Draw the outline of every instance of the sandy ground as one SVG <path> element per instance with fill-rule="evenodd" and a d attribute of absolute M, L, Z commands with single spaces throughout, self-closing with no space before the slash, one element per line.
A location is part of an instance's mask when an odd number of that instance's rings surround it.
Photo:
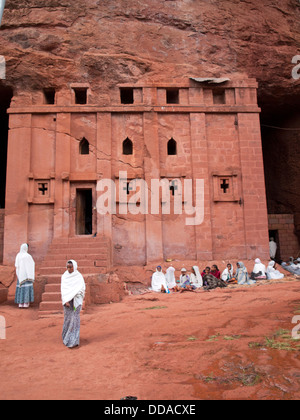
<path fill-rule="evenodd" d="M 6 319 L 6 339 L 0 341 L 0 399 L 89 399 L 116 400 L 129 395 L 137 396 L 139 400 L 256 399 L 298 399 L 300 395 L 300 341 L 291 338 L 293 316 L 300 315 L 300 281 L 289 281 L 280 283 L 246 286 L 195 293 L 188 292 L 168 295 L 152 293 L 128 296 L 120 303 L 89 307 L 81 314 L 81 346 L 72 350 L 64 347 L 61 340 L 62 316 L 39 319 L 37 306 L 28 310 L 20 309 L 10 302 L 0 306 L 0 314 Z"/>

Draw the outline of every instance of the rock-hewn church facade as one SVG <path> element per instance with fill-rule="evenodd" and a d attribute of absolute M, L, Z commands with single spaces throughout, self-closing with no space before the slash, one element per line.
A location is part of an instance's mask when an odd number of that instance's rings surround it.
<path fill-rule="evenodd" d="M 96 238 L 104 238 L 109 247 L 107 267 L 122 265 L 143 265 L 162 259 L 195 260 L 268 258 L 268 224 L 258 105 L 257 100 L 257 82 L 253 79 L 234 80 L 224 79 L 194 79 L 188 77 L 178 80 L 154 81 L 114 86 L 107 101 L 97 102 L 88 84 L 71 84 L 62 91 L 48 89 L 32 94 L 31 98 L 14 97 L 8 110 L 9 122 L 4 237 L 4 264 L 11 264 L 16 256 L 16 244 L 28 242 L 36 259 L 40 261 L 47 257 L 50 245 L 66 239 L 81 238 L 92 241 Z M 104 179 L 112 179 L 119 190 L 124 189 L 128 203 L 135 192 L 129 187 L 131 180 L 142 179 L 149 185 L 153 179 L 168 180 L 171 208 L 177 193 L 176 182 L 183 184 L 186 179 L 193 180 L 193 205 L 195 205 L 196 181 L 203 180 L 203 217 L 200 224 L 186 225 L 186 214 L 163 214 L 164 200 L 161 196 L 159 215 L 149 212 L 134 214 L 121 212 L 122 199 L 116 194 L 116 213 L 99 214 L 97 202 L 102 192 L 98 190 L 97 183 Z M 183 209 L 186 198 L 182 194 Z M 127 173 L 124 180 L 120 174 Z"/>

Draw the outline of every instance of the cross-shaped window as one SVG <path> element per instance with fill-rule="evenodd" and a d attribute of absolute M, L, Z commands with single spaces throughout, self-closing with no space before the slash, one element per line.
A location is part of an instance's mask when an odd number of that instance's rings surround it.
<path fill-rule="evenodd" d="M 178 190 L 178 186 L 176 185 L 176 181 L 172 181 L 170 186 L 169 188 L 172 193 L 172 197 L 173 196 L 175 195 L 175 191 Z"/>
<path fill-rule="evenodd" d="M 124 185 L 123 190 L 127 192 L 127 196 L 128 195 L 130 194 L 130 190 L 131 191 L 134 189 L 130 186 L 130 182 L 128 182 Z"/>
<path fill-rule="evenodd" d="M 45 195 L 46 193 L 47 190 L 48 192 L 48 184 L 46 183 L 39 183 L 38 186 L 39 188 L 38 189 L 41 193 L 41 195 Z"/>
<path fill-rule="evenodd" d="M 225 193 L 226 195 L 228 188 L 229 190 L 229 180 L 227 179 L 223 179 L 221 180 L 221 184 L 220 186 L 223 191 L 223 193 Z"/>

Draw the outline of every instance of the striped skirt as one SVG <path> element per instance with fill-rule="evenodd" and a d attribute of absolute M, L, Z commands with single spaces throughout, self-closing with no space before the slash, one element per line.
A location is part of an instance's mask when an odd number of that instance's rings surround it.
<path fill-rule="evenodd" d="M 80 313 L 82 305 L 78 306 L 74 312 L 73 301 L 72 299 L 69 307 L 64 306 L 64 321 L 62 335 L 63 342 L 65 346 L 71 348 L 79 346 L 80 340 Z"/>
<path fill-rule="evenodd" d="M 19 304 L 23 304 L 30 303 L 34 302 L 34 292 L 33 283 L 29 281 L 24 282 L 20 287 L 19 280 L 17 280 L 17 284 L 15 296 L 15 303 Z"/>

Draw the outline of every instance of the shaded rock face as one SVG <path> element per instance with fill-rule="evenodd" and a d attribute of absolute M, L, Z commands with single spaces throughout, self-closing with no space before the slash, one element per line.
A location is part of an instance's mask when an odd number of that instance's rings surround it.
<path fill-rule="evenodd" d="M 62 90 L 71 83 L 90 83 L 95 103 L 106 105 L 109 101 L 109 89 L 117 83 L 134 83 L 143 79 L 159 81 L 161 77 L 172 80 L 184 77 L 245 75 L 257 78 L 259 85 L 258 96 L 259 104 L 262 108 L 262 125 L 290 128 L 291 120 L 293 128 L 300 128 L 298 105 L 300 82 L 292 77 L 292 58 L 299 53 L 300 37 L 300 5 L 298 0 L 225 0 L 221 2 L 212 0 L 120 0 L 59 1 L 55 0 L 7 0 L 0 32 L 0 53 L 7 59 L 6 81 L 0 84 L 12 87 L 16 96 L 50 87 Z M 300 211 L 299 188 L 297 194 L 286 193 L 286 186 L 290 180 L 299 178 L 299 130 L 290 131 L 264 127 L 262 134 L 265 162 L 265 170 L 269 210 L 296 214 Z M 274 176 L 274 171 L 281 171 L 280 179 Z M 296 223 L 300 231 L 300 223 Z"/>
<path fill-rule="evenodd" d="M 59 88 L 70 82 L 90 81 L 95 89 L 104 89 L 116 83 L 138 81 L 145 75 L 156 77 L 169 72 L 170 77 L 209 75 L 217 76 L 239 72 L 258 79 L 262 93 L 268 98 L 279 95 L 284 104 L 287 96 L 296 98 L 295 83 L 291 79 L 292 57 L 296 54 L 300 39 L 300 9 L 298 0 L 246 1 L 215 1 L 173 0 L 159 1 L 107 0 L 71 1 L 7 0 L 1 31 L 1 49 L 8 62 L 8 82 L 19 89 L 37 89 L 50 85 Z"/>

